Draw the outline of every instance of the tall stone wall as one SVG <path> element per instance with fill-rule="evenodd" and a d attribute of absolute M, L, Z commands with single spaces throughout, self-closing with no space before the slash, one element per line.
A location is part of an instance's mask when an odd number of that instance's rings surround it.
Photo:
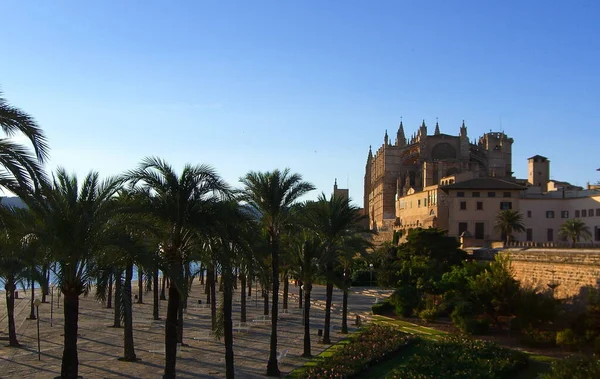
<path fill-rule="evenodd" d="M 511 248 L 498 250 L 479 250 L 473 253 L 477 260 L 492 260 L 496 254 L 508 255 L 516 278 L 524 285 L 529 285 L 543 289 L 547 289 L 555 285 L 554 293 L 556 298 L 566 298 L 580 295 L 582 287 L 589 286 L 600 287 L 600 249 L 572 249 L 534 248 L 526 249 Z"/>

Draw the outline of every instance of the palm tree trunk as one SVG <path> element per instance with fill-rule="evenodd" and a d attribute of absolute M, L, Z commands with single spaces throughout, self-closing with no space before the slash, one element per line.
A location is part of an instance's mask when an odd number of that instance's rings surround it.
<path fill-rule="evenodd" d="M 240 291 L 241 295 L 240 299 L 241 307 L 241 311 L 240 322 L 246 322 L 247 314 L 247 307 L 246 286 L 246 277 L 245 273 L 241 273 L 240 278 L 240 286 L 242 290 Z"/>
<path fill-rule="evenodd" d="M 42 290 L 42 300 L 41 298 L 42 303 L 47 303 L 47 297 L 49 285 L 50 277 L 49 279 L 50 274 L 50 271 L 47 263 L 42 266 L 43 278 L 44 276 L 45 285 L 40 287 L 42 287 L 46 288 Z"/>
<path fill-rule="evenodd" d="M 203 285 L 204 285 L 204 268 L 201 262 L 200 267 L 200 271 L 199 269 L 200 277 L 200 284 Z"/>
<path fill-rule="evenodd" d="M 233 289 L 236 290 L 237 290 L 238 273 L 236 272 L 239 270 L 235 269 L 234 268 L 232 280 L 233 284 Z"/>
<path fill-rule="evenodd" d="M 122 285 L 121 278 L 122 272 L 118 271 L 115 275 L 115 287 L 114 304 L 114 320 L 113 327 L 117 328 L 121 328 L 121 313 L 122 291 Z"/>
<path fill-rule="evenodd" d="M 213 279 L 213 274 L 209 268 L 207 266 L 206 278 L 205 289 L 205 293 L 207 296 L 207 304 L 211 304 L 211 294 L 212 294 L 211 290 L 212 286 L 211 283 Z"/>
<path fill-rule="evenodd" d="M 250 272 L 248 276 L 247 287 L 247 296 L 250 297 L 252 296 L 252 275 Z"/>
<path fill-rule="evenodd" d="M 303 298 L 303 294 L 302 285 L 303 285 L 302 281 L 299 281 L 298 286 L 299 295 L 298 298 L 299 304 L 299 308 L 302 309 L 303 303 L 302 305 Z"/>
<path fill-rule="evenodd" d="M 160 319 L 159 314 L 159 280 L 158 273 L 159 275 L 158 265 L 155 269 L 153 281 L 154 282 L 153 295 L 153 318 L 154 320 L 158 320 Z"/>
<path fill-rule="evenodd" d="M 61 290 L 64 296 L 64 304 L 63 308 L 64 312 L 64 343 L 61 368 L 61 378 L 66 379 L 76 379 L 78 376 L 78 359 L 77 344 L 78 334 L 79 296 L 81 288 L 67 284 Z"/>
<path fill-rule="evenodd" d="M 124 355 L 123 360 L 128 361 L 136 361 L 136 356 L 134 346 L 132 310 L 132 293 L 131 284 L 133 272 L 133 264 L 128 264 L 125 271 L 125 280 L 123 286 L 123 295 L 121 301 L 123 302 L 124 322 Z"/>
<path fill-rule="evenodd" d="M 160 300 L 166 300 L 165 289 L 166 283 L 166 279 L 167 279 L 163 271 L 162 283 L 160 296 Z"/>
<path fill-rule="evenodd" d="M 191 291 L 191 288 L 193 284 L 193 278 L 190 267 L 190 263 L 187 263 L 184 268 L 184 276 L 185 292 L 184 290 L 182 301 L 183 299 L 183 306 L 182 304 L 183 309 L 187 309 L 188 303 L 188 295 Z"/>
<path fill-rule="evenodd" d="M 309 285 L 305 285 L 304 296 L 305 297 L 304 302 L 304 315 L 303 319 L 304 323 L 304 350 L 302 356 L 305 357 L 312 357 L 311 351 L 310 330 L 310 300 L 312 284 L 307 284 Z"/>
<path fill-rule="evenodd" d="M 331 344 L 330 335 L 331 313 L 332 300 L 333 292 L 333 283 L 328 280 L 326 286 L 326 302 L 325 317 L 325 321 L 323 337 L 323 344 Z"/>
<path fill-rule="evenodd" d="M 288 309 L 288 300 L 289 286 L 289 282 L 288 273 L 286 272 L 283 277 L 284 282 L 283 295 L 283 309 Z"/>
<path fill-rule="evenodd" d="M 33 320 L 35 320 L 36 319 L 34 302 L 35 298 L 34 280 L 31 277 L 30 282 L 31 295 L 30 304 L 30 314 L 28 318 L 28 319 Z"/>
<path fill-rule="evenodd" d="M 176 379 L 176 365 L 177 343 L 177 331 L 178 315 L 180 296 L 176 286 L 170 286 L 169 291 L 165 331 L 165 367 L 163 379 Z"/>
<path fill-rule="evenodd" d="M 14 347 L 20 346 L 17 337 L 15 325 L 14 310 L 15 310 L 14 305 L 14 295 L 16 287 L 12 278 L 7 278 L 5 285 L 5 290 L 7 309 L 7 314 L 9 337 L 9 346 Z"/>
<path fill-rule="evenodd" d="M 278 311 L 279 283 L 279 249 L 277 235 L 271 234 L 270 238 L 272 273 L 272 294 L 273 298 L 272 302 L 271 323 L 270 351 L 266 375 L 278 377 L 280 376 L 280 371 L 278 367 L 277 354 L 277 333 Z"/>
<path fill-rule="evenodd" d="M 233 281 L 231 269 L 223 266 L 222 281 L 225 281 L 223 290 L 224 302 L 223 306 L 224 326 L 224 333 L 225 355 L 226 379 L 234 379 L 234 363 L 233 340 L 232 315 L 232 307 L 233 293 L 232 289 Z"/>
<path fill-rule="evenodd" d="M 108 286 L 107 303 L 106 308 L 108 309 L 112 308 L 112 301 L 113 281 L 113 276 L 112 272 L 109 276 L 108 281 L 109 281 Z"/>
<path fill-rule="evenodd" d="M 138 276 L 138 299 L 137 303 L 139 304 L 143 304 L 143 276 L 142 269 L 140 265 L 137 266 Z"/>
<path fill-rule="evenodd" d="M 347 334 L 348 332 L 347 317 L 348 306 L 347 308 L 348 302 L 348 288 L 347 283 L 344 283 L 343 293 L 342 310 L 342 324 L 341 333 L 343 334 Z"/>
<path fill-rule="evenodd" d="M 177 343 L 183 345 L 183 303 L 184 303 L 183 299 L 180 299 L 178 312 L 177 335 Z"/>
<path fill-rule="evenodd" d="M 211 304 L 211 313 L 212 325 L 214 331 L 216 329 L 217 315 L 217 310 L 216 287 L 216 281 L 215 266 L 213 263 L 211 271 L 212 276 L 211 280 L 211 284 L 210 288 L 212 301 Z"/>
<path fill-rule="evenodd" d="M 269 298 L 267 290 L 264 287 L 262 290 L 262 294 L 264 302 L 264 314 L 265 316 L 269 315 Z"/>

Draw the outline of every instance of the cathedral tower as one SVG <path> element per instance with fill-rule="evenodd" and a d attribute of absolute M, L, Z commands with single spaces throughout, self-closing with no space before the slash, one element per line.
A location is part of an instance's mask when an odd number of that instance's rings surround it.
<path fill-rule="evenodd" d="M 547 158 L 540 155 L 536 155 L 528 158 L 528 183 L 533 186 L 537 186 L 541 188 L 542 192 L 547 192 L 547 185 L 550 179 L 550 162 Z"/>

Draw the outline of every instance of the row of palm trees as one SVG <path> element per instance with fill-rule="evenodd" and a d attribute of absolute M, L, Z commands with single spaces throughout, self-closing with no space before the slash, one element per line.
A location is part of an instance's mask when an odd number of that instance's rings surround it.
<path fill-rule="evenodd" d="M 177 342 L 183 343 L 183 311 L 192 282 L 197 273 L 191 269 L 197 263 L 206 268 L 212 307 L 213 329 L 223 331 L 227 377 L 233 378 L 233 358 L 232 300 L 238 272 L 242 289 L 242 323 L 245 319 L 246 285 L 250 291 L 252 280 L 271 266 L 271 273 L 260 278 L 263 287 L 271 286 L 271 336 L 267 375 L 278 376 L 277 347 L 277 328 L 280 278 L 283 274 L 285 309 L 290 274 L 304 282 L 305 355 L 310 356 L 309 312 L 312 283 L 318 275 L 328 284 L 323 342 L 329 343 L 333 286 L 337 285 L 344 290 L 344 310 L 347 305 L 349 274 L 352 258 L 369 247 L 361 235 L 359 211 L 346 198 L 320 196 L 317 201 L 300 203 L 300 198 L 315 187 L 287 169 L 267 172 L 250 172 L 241 179 L 242 189 L 232 189 L 213 168 L 203 165 L 187 165 L 179 173 L 164 160 L 153 157 L 144 159 L 138 167 L 119 176 L 101 180 L 97 172 L 91 172 L 82 181 L 60 168 L 48 179 L 41 167 L 48 154 L 48 146 L 41 130 L 30 117 L 0 98 L 0 124 L 8 137 L 19 131 L 28 137 L 35 153 L 0 138 L 0 165 L 6 169 L 0 177 L 0 184 L 19 196 L 28 205 L 26 209 L 0 208 L 1 233 L 0 238 L 0 277 L 4 280 L 6 289 L 10 346 L 18 346 L 14 316 L 14 294 L 17 284 L 26 280 L 38 282 L 44 294 L 48 289 L 50 272 L 54 273 L 64 304 L 64 343 L 61 370 L 62 378 L 78 378 L 77 335 L 80 297 L 95 289 L 98 298 L 110 299 L 114 290 L 115 326 L 122 318 L 124 327 L 123 360 L 132 361 L 137 359 L 134 346 L 131 284 L 134 267 L 152 277 L 154 290 L 153 318 L 158 319 L 158 271 L 169 281 L 165 327 L 165 378 L 175 378 Z M 216 272 L 220 273 L 222 290 L 222 314 L 216 317 Z M 348 331 L 345 310 L 342 332 Z"/>
<path fill-rule="evenodd" d="M 505 236 L 507 245 L 513 238 L 513 232 L 520 233 L 525 232 L 526 228 L 523 218 L 523 214 L 515 210 L 503 210 L 498 213 L 495 222 L 495 230 L 501 233 Z M 572 246 L 574 246 L 581 240 L 589 241 L 593 238 L 589 227 L 580 219 L 567 219 L 561 226 L 559 232 L 559 236 L 571 242 Z"/>

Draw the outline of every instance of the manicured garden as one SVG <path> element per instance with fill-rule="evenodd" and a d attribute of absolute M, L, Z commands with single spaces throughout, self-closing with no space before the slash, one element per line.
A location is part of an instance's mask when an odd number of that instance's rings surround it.
<path fill-rule="evenodd" d="M 299 369 L 291 373 L 289 377 L 297 379 L 330 378 L 366 378 L 371 379 L 416 378 L 422 379 L 439 378 L 534 378 L 548 367 L 539 367 L 527 354 L 499 346 L 494 343 L 476 340 L 466 336 L 457 336 L 431 333 L 427 328 L 414 327 L 415 333 L 410 335 L 400 328 L 408 328 L 407 323 L 403 326 L 383 325 L 386 321 L 380 320 L 356 333 L 339 344 L 334 346 Z"/>

